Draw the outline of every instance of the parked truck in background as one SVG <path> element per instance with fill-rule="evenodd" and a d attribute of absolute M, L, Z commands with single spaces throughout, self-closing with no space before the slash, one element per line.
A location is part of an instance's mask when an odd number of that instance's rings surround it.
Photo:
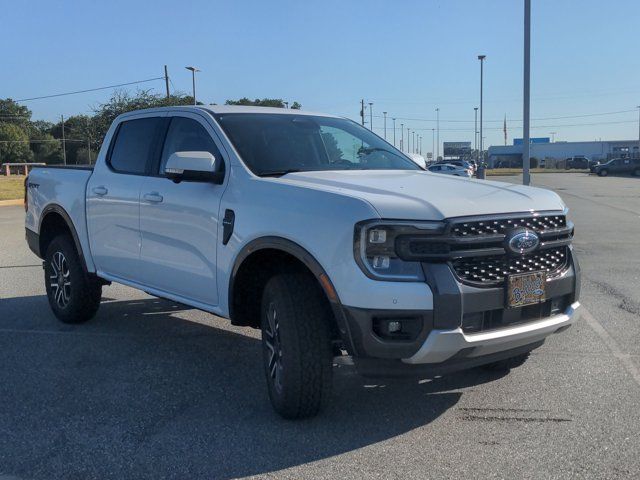
<path fill-rule="evenodd" d="M 93 318 L 100 306 L 103 285 L 116 282 L 229 319 L 232 324 L 261 329 L 263 362 L 268 394 L 276 411 L 288 419 L 314 416 L 330 397 L 334 363 L 352 363 L 362 375 L 437 375 L 478 366 L 507 369 L 520 365 L 550 335 L 570 327 L 579 312 L 579 268 L 571 246 L 573 228 L 562 200 L 552 191 L 508 184 L 439 175 L 424 171 L 401 152 L 362 126 L 343 118 L 294 110 L 251 107 L 202 106 L 176 107 L 129 112 L 118 117 L 108 131 L 94 168 L 35 168 L 27 178 L 26 239 L 31 249 L 44 260 L 44 280 L 51 310 L 60 321 L 79 324 Z"/>

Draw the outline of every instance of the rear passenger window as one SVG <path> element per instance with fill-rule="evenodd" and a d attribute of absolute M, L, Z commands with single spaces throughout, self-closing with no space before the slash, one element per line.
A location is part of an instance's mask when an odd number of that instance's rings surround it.
<path fill-rule="evenodd" d="M 211 136 L 199 122 L 185 117 L 172 117 L 162 154 L 159 171 L 160 174 L 164 174 L 164 170 L 168 159 L 170 155 L 176 152 L 197 151 L 205 151 L 209 152 L 215 157 L 218 171 L 222 171 L 223 165 L 220 154 Z"/>
<path fill-rule="evenodd" d="M 154 152 L 157 138 L 158 130 L 162 123 L 162 117 L 151 117 L 147 118 L 125 121 L 120 124 L 109 159 L 109 163 L 112 169 L 120 173 L 143 174 L 146 172 L 146 168 Z"/>

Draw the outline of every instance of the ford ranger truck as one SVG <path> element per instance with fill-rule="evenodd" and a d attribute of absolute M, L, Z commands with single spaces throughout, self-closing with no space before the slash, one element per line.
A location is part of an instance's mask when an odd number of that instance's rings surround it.
<path fill-rule="evenodd" d="M 116 118 L 106 135 L 95 166 L 70 168 L 36 167 L 27 179 L 26 239 L 31 250 L 44 260 L 44 280 L 49 303 L 56 318 L 67 323 L 83 323 L 97 314 L 103 285 L 115 282 L 231 320 L 231 324 L 261 329 L 263 362 L 268 394 L 275 410 L 286 419 L 314 416 L 329 399 L 334 365 L 351 364 L 363 376 L 431 376 L 479 366 L 507 370 L 519 365 L 550 335 L 565 330 L 577 319 L 580 271 L 571 245 L 574 229 L 562 200 L 552 191 L 510 184 L 439 175 L 424 171 L 388 142 L 349 119 L 288 109 L 226 106 L 193 106 L 132 111 Z"/>

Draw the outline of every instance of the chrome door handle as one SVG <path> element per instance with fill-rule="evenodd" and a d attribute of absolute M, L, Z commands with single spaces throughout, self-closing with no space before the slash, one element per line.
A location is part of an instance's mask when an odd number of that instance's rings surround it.
<path fill-rule="evenodd" d="M 163 196 L 156 192 L 150 192 L 152 193 L 147 193 L 143 195 L 143 198 L 147 201 L 153 203 L 161 203 L 163 200 Z"/>
<path fill-rule="evenodd" d="M 99 196 L 103 196 L 107 194 L 108 193 L 108 189 L 106 187 L 102 186 L 97 186 L 99 187 L 94 187 L 92 190 L 95 194 Z"/>

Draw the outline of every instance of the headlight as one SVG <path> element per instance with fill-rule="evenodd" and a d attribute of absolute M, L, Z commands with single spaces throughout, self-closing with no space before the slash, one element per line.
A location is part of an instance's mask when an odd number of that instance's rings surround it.
<path fill-rule="evenodd" d="M 375 220 L 356 223 L 354 238 L 354 254 L 356 262 L 367 276 L 377 280 L 400 281 L 422 281 L 424 277 L 420 262 L 403 260 L 397 253 L 397 243 L 402 242 L 402 238 L 428 236 L 441 234 L 444 229 L 444 224 L 440 222 L 420 222 Z"/>

